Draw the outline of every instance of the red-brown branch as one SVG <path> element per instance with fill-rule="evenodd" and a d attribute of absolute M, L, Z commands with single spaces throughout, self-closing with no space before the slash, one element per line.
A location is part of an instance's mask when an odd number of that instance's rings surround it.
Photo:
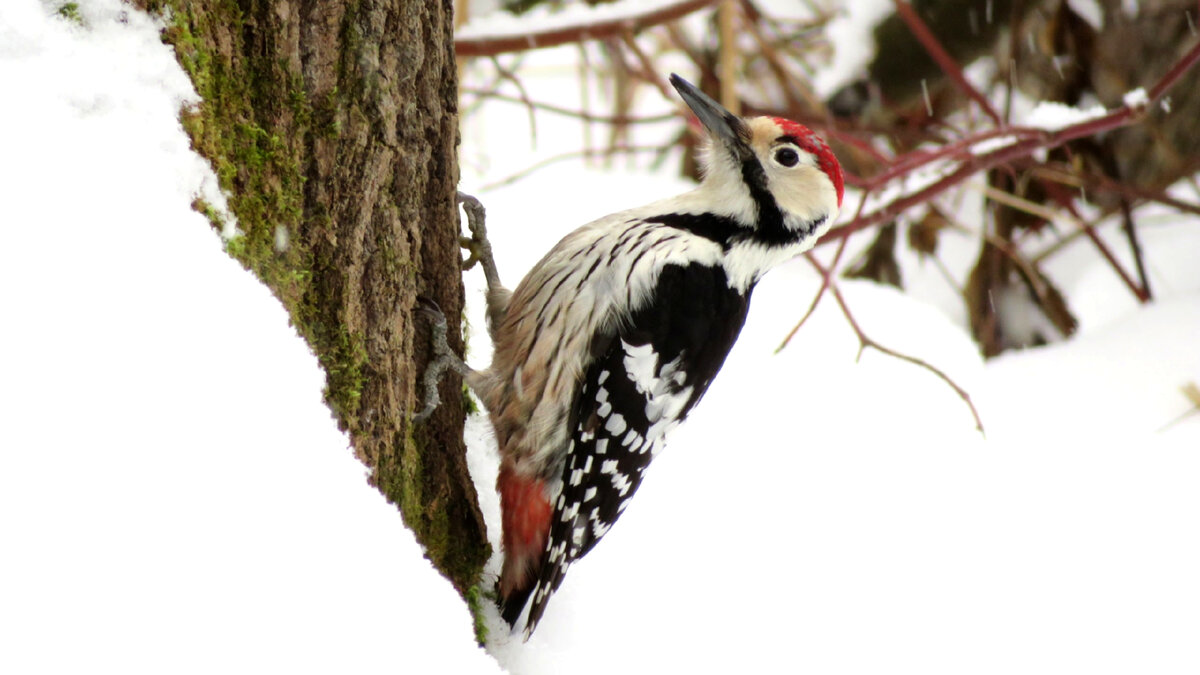
<path fill-rule="evenodd" d="M 1036 176 L 1043 179 L 1077 187 L 1082 186 L 1092 189 L 1112 192 L 1126 198 L 1158 203 L 1186 213 L 1200 215 L 1200 205 L 1183 201 L 1172 197 L 1162 190 L 1151 190 L 1115 181 L 1103 175 L 1090 173 L 1077 174 L 1063 169 L 1058 169 L 1037 163 L 1030 162 L 1022 165 L 1033 170 Z"/>
<path fill-rule="evenodd" d="M 558 46 L 563 44 L 615 37 L 626 31 L 638 32 L 647 28 L 676 20 L 691 13 L 712 6 L 718 0 L 684 0 L 652 10 L 612 19 L 586 22 L 518 35 L 504 35 L 455 38 L 455 52 L 458 57 L 475 57 Z"/>
<path fill-rule="evenodd" d="M 667 100 L 672 100 L 672 94 L 671 89 L 655 68 L 652 60 L 638 44 L 633 31 L 625 31 L 620 34 L 625 45 L 633 54 L 639 63 L 643 80 L 655 87 L 663 96 Z"/>
<path fill-rule="evenodd" d="M 1112 252 L 1095 231 L 1095 226 L 1075 214 L 1077 223 L 1087 237 L 1114 270 L 1122 281 L 1139 302 L 1144 304 L 1150 301 L 1150 295 L 1147 289 L 1139 285 L 1120 264 Z"/>
<path fill-rule="evenodd" d="M 977 430 L 982 434 L 986 435 L 981 418 L 968 393 L 940 369 L 923 360 L 891 349 L 880 344 L 865 334 L 859 326 L 850 311 L 838 285 L 835 283 L 830 286 L 833 294 L 860 342 L 859 356 L 868 348 L 872 348 L 884 354 L 907 362 L 930 371 L 952 388 L 955 392 L 967 405 L 973 417 Z"/>
<path fill-rule="evenodd" d="M 1046 186 L 1049 196 L 1071 215 L 1076 224 L 1091 242 L 1138 301 L 1144 304 L 1151 300 L 1148 284 L 1136 282 L 1121 265 L 1109 248 L 1098 235 L 1094 224 L 1086 220 L 1072 202 L 1061 186 L 1049 184 Z M 1126 216 L 1132 217 L 1127 211 Z"/>
<path fill-rule="evenodd" d="M 832 293 L 847 320 L 859 341 L 859 357 L 868 348 L 872 348 L 886 355 L 908 362 L 931 372 L 952 388 L 968 407 L 976 424 L 976 428 L 981 434 L 985 434 L 984 426 L 968 392 L 937 367 L 919 358 L 893 350 L 879 343 L 864 332 L 853 315 L 837 283 L 833 280 L 834 264 L 827 268 L 823 266 L 812 256 L 808 254 L 807 259 L 823 277 L 823 285 L 810 310 L 810 315 L 822 293 L 827 289 Z"/>
<path fill-rule="evenodd" d="M 1010 135 L 1017 137 L 1017 142 L 984 154 L 966 156 L 954 170 L 926 187 L 897 199 L 832 230 L 823 238 L 822 243 L 826 244 L 877 224 L 891 219 L 908 208 L 927 202 L 975 174 L 1028 156 L 1038 150 L 1053 148 L 1075 139 L 1090 136 L 1125 126 L 1138 121 L 1146 109 L 1125 105 L 1107 114 L 1053 131 L 1016 127 L 994 129 L 969 136 L 934 152 L 920 151 L 919 159 L 915 161 L 900 158 L 896 164 L 905 166 L 905 171 L 889 170 L 880 175 L 891 179 L 937 161 L 954 159 L 961 155 L 964 149 L 989 138 Z M 1200 58 L 1200 44 L 1196 44 L 1150 91 L 1148 107 L 1156 104 L 1162 97 Z M 878 186 L 873 179 L 867 183 L 872 187 Z"/>
<path fill-rule="evenodd" d="M 777 353 L 784 349 L 815 311 L 825 293 L 833 282 L 832 276 L 836 270 L 845 250 L 848 239 L 844 237 L 840 242 L 833 258 L 828 267 L 822 267 L 810 251 L 804 254 L 808 260 L 822 275 L 822 284 L 812 301 L 807 311 L 789 332 L 774 352 Z M 869 190 L 862 193 L 856 213 L 856 217 L 860 215 L 870 194 Z"/>
<path fill-rule="evenodd" d="M 987 99 L 972 85 L 965 78 L 960 67 L 948 53 L 925 23 L 908 2 L 901 0 L 894 0 L 897 13 L 905 22 L 918 40 L 937 64 L 965 95 L 975 101 L 997 126 L 1003 126 L 1003 121 Z"/>

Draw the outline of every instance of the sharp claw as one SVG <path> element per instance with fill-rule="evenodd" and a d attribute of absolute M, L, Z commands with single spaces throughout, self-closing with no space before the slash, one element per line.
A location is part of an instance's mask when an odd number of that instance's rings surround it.
<path fill-rule="evenodd" d="M 446 319 L 438 304 L 430 298 L 419 295 L 416 299 L 415 312 L 426 316 L 432 322 L 430 339 L 435 352 L 427 367 L 423 377 L 425 390 L 425 403 L 421 411 L 415 414 L 411 418 L 412 423 L 419 424 L 429 419 L 440 403 L 440 398 L 437 388 L 442 372 L 445 368 L 444 357 L 437 353 L 438 335 L 442 336 L 443 342 L 446 328 Z"/>
<path fill-rule="evenodd" d="M 461 192 L 456 192 L 456 202 L 461 205 L 467 216 L 467 225 L 471 233 L 470 238 L 460 236 L 460 246 L 470 251 L 471 255 L 462 263 L 462 269 L 467 270 L 472 268 L 477 262 L 482 265 L 488 284 L 489 289 L 501 287 L 500 281 L 493 257 L 491 245 L 487 238 L 485 222 L 486 212 L 482 204 L 474 197 Z"/>
<path fill-rule="evenodd" d="M 482 209 L 482 205 L 476 197 L 460 191 L 456 191 L 456 204 L 465 204 L 467 208 L 478 209 Z"/>
<path fill-rule="evenodd" d="M 445 319 L 444 314 L 437 303 L 431 299 L 423 296 L 417 296 L 417 305 L 414 309 L 432 320 L 434 324 L 445 323 Z"/>

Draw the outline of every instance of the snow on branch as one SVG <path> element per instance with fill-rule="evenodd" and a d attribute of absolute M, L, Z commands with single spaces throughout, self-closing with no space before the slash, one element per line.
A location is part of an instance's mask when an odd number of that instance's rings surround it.
<path fill-rule="evenodd" d="M 494 14 L 478 21 L 472 21 L 457 31 L 455 38 L 455 52 L 460 57 L 492 56 L 504 53 L 551 47 L 584 41 L 614 37 L 676 20 L 694 12 L 716 4 L 717 0 L 677 0 L 670 2 L 649 2 L 634 0 L 627 0 L 615 4 L 593 7 L 579 6 L 550 17 L 543 17 L 540 26 L 531 27 L 529 18 Z"/>
<path fill-rule="evenodd" d="M 1175 65 L 1145 96 L 1127 97 L 1125 104 L 1101 116 L 1085 116 L 1079 121 L 1053 130 L 1028 127 L 1001 127 L 973 134 L 934 151 L 918 150 L 898 158 L 889 169 L 874 177 L 862 181 L 863 189 L 869 192 L 877 191 L 893 179 L 913 175 L 915 171 L 941 164 L 940 177 L 873 210 L 857 216 L 849 222 L 833 229 L 821 241 L 826 244 L 891 219 L 908 208 L 927 202 L 979 172 L 1027 157 L 1040 150 L 1055 148 L 1069 141 L 1102 133 L 1138 122 L 1149 107 L 1158 101 L 1200 58 L 1200 44 L 1196 44 Z M 976 154 L 969 151 L 983 141 L 1007 135 L 1013 136 L 1013 142 L 990 151 Z"/>

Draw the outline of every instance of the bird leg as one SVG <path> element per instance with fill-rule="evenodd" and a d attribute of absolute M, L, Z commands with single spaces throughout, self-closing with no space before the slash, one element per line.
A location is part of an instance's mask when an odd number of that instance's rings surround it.
<path fill-rule="evenodd" d="M 462 192 L 457 192 L 457 202 L 462 204 L 467 217 L 467 224 L 472 236 L 469 238 L 460 236 L 460 245 L 471 253 L 463 263 L 463 270 L 471 269 L 477 262 L 482 265 L 488 288 L 486 299 L 487 303 L 487 311 L 486 315 L 489 334 L 495 343 L 496 339 L 495 332 L 504 319 L 511 294 L 509 290 L 502 286 L 494 259 L 491 244 L 487 237 L 485 222 L 485 209 L 478 199 Z"/>
<path fill-rule="evenodd" d="M 485 209 L 478 199 L 462 192 L 457 192 L 456 197 L 457 203 L 462 204 L 467 217 L 468 227 L 472 236 L 468 238 L 460 236 L 460 246 L 470 252 L 469 257 L 463 261 L 463 270 L 469 270 L 478 262 L 482 264 L 485 276 L 489 289 L 497 288 L 501 285 L 490 242 L 487 238 L 485 222 Z"/>
<path fill-rule="evenodd" d="M 423 376 L 423 384 L 425 396 L 424 406 L 420 412 L 413 416 L 412 421 L 416 423 L 425 422 L 441 403 L 438 385 L 445 370 L 449 368 L 466 378 L 473 370 L 451 349 L 447 339 L 448 330 L 445 315 L 437 304 L 431 299 L 420 297 L 418 311 L 430 319 L 431 327 L 431 335 L 430 339 L 432 355 Z"/>
<path fill-rule="evenodd" d="M 495 331 L 503 320 L 511 293 L 501 285 L 490 242 L 487 237 L 484 206 L 474 197 L 458 191 L 456 202 L 463 205 L 471 237 L 460 236 L 459 241 L 462 248 L 470 252 L 461 265 L 464 270 L 471 269 L 477 262 L 482 265 L 488 286 L 487 301 L 487 322 L 490 334 L 495 342 Z M 423 384 L 425 393 L 424 408 L 412 418 L 414 422 L 426 421 L 440 403 L 438 384 L 444 372 L 449 368 L 466 378 L 475 372 L 451 349 L 447 340 L 447 321 L 443 312 L 435 302 L 427 298 L 418 298 L 418 311 L 430 319 L 432 356 L 423 376 Z"/>

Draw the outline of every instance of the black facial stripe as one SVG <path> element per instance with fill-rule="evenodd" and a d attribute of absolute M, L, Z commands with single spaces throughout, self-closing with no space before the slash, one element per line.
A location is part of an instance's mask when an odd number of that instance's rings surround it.
<path fill-rule="evenodd" d="M 709 213 L 701 214 L 666 214 L 649 218 L 647 222 L 660 223 L 669 227 L 682 230 L 717 243 L 727 250 L 737 241 L 750 236 L 750 232 L 731 218 Z"/>
<path fill-rule="evenodd" d="M 743 180 L 758 208 L 758 223 L 750 238 L 770 246 L 777 246 L 793 243 L 796 239 L 795 233 L 788 231 L 784 225 L 782 213 L 772 194 L 768 191 L 766 174 L 761 164 L 755 156 L 742 163 L 742 174 Z"/>
<path fill-rule="evenodd" d="M 817 229 L 828 220 L 828 214 L 824 214 L 817 219 L 804 223 L 799 230 L 803 237 L 811 236 Z"/>

